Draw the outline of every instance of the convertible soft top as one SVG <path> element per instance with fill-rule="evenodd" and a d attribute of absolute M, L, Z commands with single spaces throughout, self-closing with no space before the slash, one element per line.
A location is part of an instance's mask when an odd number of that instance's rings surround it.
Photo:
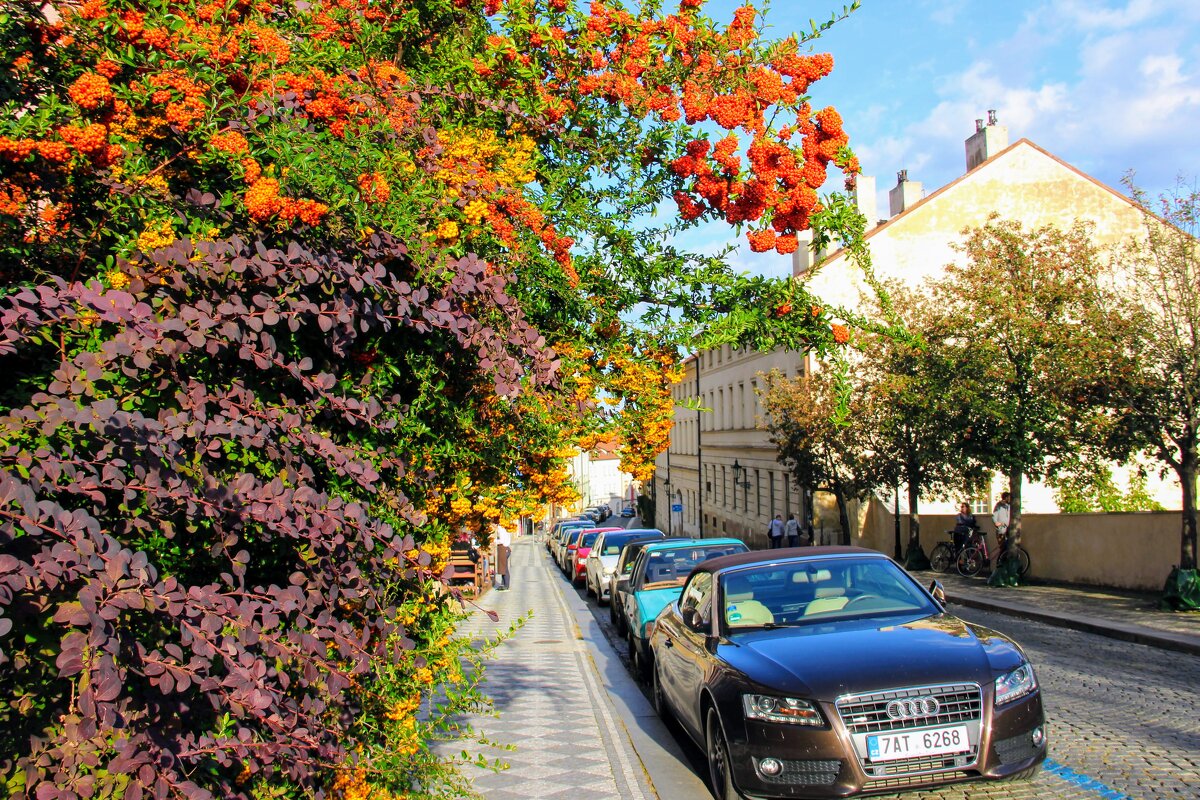
<path fill-rule="evenodd" d="M 751 551 L 710 559 L 699 564 L 694 568 L 693 572 L 716 572 L 730 567 L 790 560 L 801 558 L 814 558 L 843 555 L 875 556 L 887 557 L 878 551 L 866 548 L 847 546 L 818 546 L 814 547 L 801 547 Z"/>

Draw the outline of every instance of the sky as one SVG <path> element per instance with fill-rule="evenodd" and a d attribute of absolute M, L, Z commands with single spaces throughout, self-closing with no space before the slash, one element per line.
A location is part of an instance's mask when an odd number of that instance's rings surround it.
<path fill-rule="evenodd" d="M 834 72 L 811 88 L 813 107 L 838 107 L 865 174 L 876 176 L 881 217 L 887 214 L 886 194 L 903 168 L 930 193 L 965 173 L 964 141 L 975 129 L 975 120 L 996 109 L 999 123 L 1008 128 L 1010 144 L 1025 137 L 1103 183 L 1121 189 L 1121 178 L 1132 169 L 1137 184 L 1154 194 L 1171 189 L 1178 175 L 1192 181 L 1200 177 L 1200 0 L 862 0 L 861 8 L 813 43 L 813 51 L 834 54 Z M 773 0 L 765 14 L 771 39 L 808 29 L 810 18 L 824 20 L 850 0 Z M 789 258 L 751 253 L 744 241 L 733 262 L 746 271 L 776 275 L 790 274 Z M 689 236 L 691 246 L 710 253 L 732 240 L 729 229 L 714 223 Z M 737 0 L 710 0 L 703 13 L 724 24 L 731 19 Z"/>

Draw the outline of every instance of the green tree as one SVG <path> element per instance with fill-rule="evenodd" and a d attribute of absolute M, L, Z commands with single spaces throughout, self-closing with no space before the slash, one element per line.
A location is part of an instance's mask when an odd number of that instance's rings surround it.
<path fill-rule="evenodd" d="M 1126 343 L 1129 368 L 1116 385 L 1117 410 L 1146 445 L 1148 453 L 1176 474 L 1181 484 L 1182 516 L 1179 570 L 1188 574 L 1184 579 L 1197 584 L 1197 474 L 1200 469 L 1200 246 L 1196 238 L 1200 221 L 1200 191 L 1179 181 L 1175 190 L 1152 201 L 1129 178 L 1126 184 L 1144 216 L 1146 237 L 1129 241 L 1116 255 L 1121 281 L 1113 299 L 1130 323 Z"/>
<path fill-rule="evenodd" d="M 1012 497 L 1010 534 L 1019 540 L 1021 528 L 1021 492 L 1024 478 L 1040 479 L 1053 473 L 1062 462 L 1082 451 L 1114 446 L 1104 409 L 1108 372 L 1116 353 L 1115 337 L 1100 315 L 1105 313 L 1100 286 L 1103 267 L 1088 225 L 1078 222 L 1066 231 L 1049 226 L 1027 231 L 1019 222 L 992 217 L 984 226 L 964 231 L 965 241 L 958 247 L 967 260 L 947 266 L 945 277 L 930 284 L 937 313 L 929 328 L 930 337 L 940 342 L 953 375 L 953 401 L 961 408 L 958 440 L 954 443 L 980 464 L 1005 473 Z"/>
<path fill-rule="evenodd" d="M 942 496 L 978 483 L 983 476 L 981 467 L 960 444 L 958 433 L 962 410 L 954 395 L 954 374 L 941 341 L 928 335 L 932 313 L 927 297 L 914 291 L 902 294 L 896 286 L 888 290 L 910 335 L 898 337 L 891 332 L 875 333 L 862 338 L 862 360 L 855 371 L 870 397 L 872 435 L 877 464 L 875 471 L 882 485 L 906 485 L 908 498 L 909 538 L 906 550 L 906 562 L 917 569 L 929 563 L 920 546 L 919 502 L 922 496 Z"/>
<path fill-rule="evenodd" d="M 850 544 L 849 501 L 863 498 L 879 484 L 878 477 L 873 471 L 872 426 L 869 421 L 869 396 L 859 387 L 847 386 L 838 365 L 790 379 L 775 371 L 767 374 L 763 400 L 770 440 L 777 448 L 781 463 L 792 463 L 792 475 L 799 485 L 833 494 L 838 512 L 841 544 Z"/>

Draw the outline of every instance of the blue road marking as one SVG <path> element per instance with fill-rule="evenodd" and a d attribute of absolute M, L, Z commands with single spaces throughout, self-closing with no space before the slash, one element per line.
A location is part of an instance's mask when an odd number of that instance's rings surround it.
<path fill-rule="evenodd" d="M 1094 791 L 1107 800 L 1134 800 L 1131 797 L 1109 786 L 1098 780 L 1077 772 L 1049 758 L 1043 763 L 1043 770 L 1064 780 L 1088 790 Z"/>

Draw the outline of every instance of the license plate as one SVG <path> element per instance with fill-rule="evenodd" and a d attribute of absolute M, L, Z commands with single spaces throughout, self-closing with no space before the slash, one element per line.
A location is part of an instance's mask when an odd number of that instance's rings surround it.
<path fill-rule="evenodd" d="M 970 747 L 966 726 L 952 726 L 894 733 L 869 735 L 867 739 L 868 758 L 872 761 L 883 761 L 941 755 L 968 751 Z"/>

